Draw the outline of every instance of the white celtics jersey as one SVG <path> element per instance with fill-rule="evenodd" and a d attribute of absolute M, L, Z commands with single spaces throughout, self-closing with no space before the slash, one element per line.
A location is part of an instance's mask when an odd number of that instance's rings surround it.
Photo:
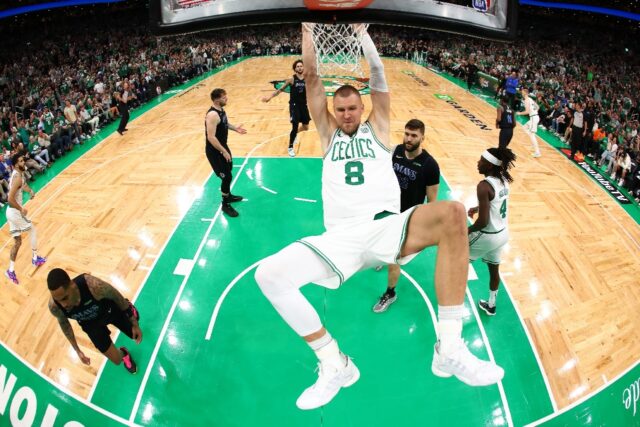
<path fill-rule="evenodd" d="M 9 188 L 11 188 L 11 184 L 18 174 L 20 174 L 22 179 L 22 180 L 23 185 L 26 181 L 25 182 L 25 177 L 23 173 L 21 175 L 18 171 L 18 170 L 14 169 L 11 174 L 9 186 Z M 18 205 L 22 206 L 23 204 L 23 192 L 22 188 L 19 188 L 16 193 L 15 198 Z"/>
<path fill-rule="evenodd" d="M 525 100 L 526 104 L 527 102 L 529 106 L 528 108 L 529 112 L 529 116 L 534 116 L 538 114 L 539 107 L 535 100 L 528 96 Z"/>
<path fill-rule="evenodd" d="M 322 190 L 325 229 L 329 229 L 338 225 L 373 219 L 375 215 L 384 211 L 400 213 L 400 191 L 398 181 L 393 170 L 390 150 L 377 139 L 370 124 L 366 122 L 360 125 L 356 133 L 351 137 L 339 129 L 333 134 L 323 161 Z"/>
<path fill-rule="evenodd" d="M 489 220 L 486 226 L 480 231 L 488 233 L 495 233 L 507 228 L 508 212 L 508 207 L 509 185 L 498 178 L 492 177 L 485 177 L 485 181 L 487 182 L 493 187 L 495 194 L 494 198 L 490 202 Z"/>

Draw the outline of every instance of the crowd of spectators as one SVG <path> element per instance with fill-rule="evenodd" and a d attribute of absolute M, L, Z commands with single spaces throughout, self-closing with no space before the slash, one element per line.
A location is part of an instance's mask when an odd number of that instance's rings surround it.
<path fill-rule="evenodd" d="M 6 179 L 11 166 L 7 159 L 20 149 L 29 155 L 28 172 L 34 176 L 77 145 L 92 137 L 103 126 L 118 117 L 114 94 L 126 80 L 137 97 L 132 107 L 142 105 L 172 87 L 242 56 L 293 53 L 300 53 L 299 26 L 290 25 L 251 27 L 223 30 L 161 39 L 151 35 L 148 30 L 146 10 L 123 13 L 116 9 L 111 17 L 101 13 L 85 14 L 80 24 L 77 19 L 42 18 L 41 31 L 26 43 L 23 35 L 4 34 L 3 40 L 16 48 L 0 50 L 0 122 L 2 157 L 0 172 Z M 638 167 L 640 140 L 638 133 L 638 96 L 640 85 L 637 51 L 627 55 L 621 52 L 621 43 L 615 32 L 589 31 L 545 38 L 542 30 L 526 32 L 514 44 L 508 44 L 426 31 L 393 27 L 373 26 L 370 32 L 384 55 L 410 57 L 419 54 L 435 66 L 452 74 L 463 73 L 470 59 L 481 70 L 501 80 L 515 71 L 521 85 L 530 87 L 540 106 L 541 124 L 566 140 L 570 137 L 572 118 L 578 108 L 584 115 L 585 133 L 580 149 L 584 155 L 594 158 L 615 179 L 639 196 Z M 609 50 L 607 44 L 617 47 Z"/>
<path fill-rule="evenodd" d="M 625 47 L 625 40 L 614 29 L 609 32 L 587 28 L 571 33 L 546 37 L 543 29 L 522 34 L 515 43 L 510 44 L 423 31 L 381 28 L 374 32 L 377 44 L 386 55 L 410 58 L 423 58 L 432 66 L 465 80 L 468 68 L 482 71 L 498 80 L 503 91 L 513 80 L 521 87 L 528 87 L 540 108 L 540 124 L 558 137 L 568 147 L 571 141 L 576 142 L 583 157 L 591 158 L 611 180 L 628 189 L 638 201 L 640 194 L 640 136 L 638 132 L 640 116 L 640 56 Z M 576 112 L 585 119 L 578 134 L 573 120 Z M 630 40 L 626 46 L 638 46 Z"/>

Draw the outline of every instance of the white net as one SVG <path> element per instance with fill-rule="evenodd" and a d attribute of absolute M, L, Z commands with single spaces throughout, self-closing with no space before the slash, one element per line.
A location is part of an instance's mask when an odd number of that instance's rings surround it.
<path fill-rule="evenodd" d="M 313 24 L 313 41 L 316 53 L 317 66 L 319 75 L 324 76 L 346 74 L 360 77 L 364 77 L 364 71 L 361 66 L 362 48 L 362 38 L 367 29 L 368 24 Z"/>

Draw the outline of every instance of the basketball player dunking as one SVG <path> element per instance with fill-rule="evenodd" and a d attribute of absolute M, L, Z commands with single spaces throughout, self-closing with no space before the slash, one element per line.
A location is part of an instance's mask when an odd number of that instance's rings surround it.
<path fill-rule="evenodd" d="M 298 132 L 308 130 L 310 118 L 307 105 L 306 92 L 306 88 L 304 76 L 304 66 L 302 60 L 296 60 L 292 67 L 295 73 L 291 78 L 285 80 L 284 84 L 280 88 L 273 92 L 270 96 L 261 98 L 263 102 L 268 102 L 285 90 L 290 86 L 290 96 L 289 105 L 292 128 L 290 133 L 288 151 L 289 156 L 294 157 L 295 153 L 293 146 L 296 141 Z"/>
<path fill-rule="evenodd" d="M 371 69 L 370 81 L 372 110 L 365 122 L 361 123 L 364 107 L 361 96 L 353 86 L 345 85 L 337 90 L 333 99 L 333 114 L 329 113 L 326 94 L 316 69 L 315 51 L 312 40 L 313 24 L 303 24 L 303 56 L 310 113 L 317 127 L 323 152 L 322 193 L 326 233 L 301 239 L 262 261 L 254 274 L 259 287 L 288 325 L 306 341 L 319 359 L 319 372 L 317 381 L 300 395 L 296 405 L 301 409 L 317 408 L 330 402 L 342 387 L 348 387 L 358 380 L 360 373 L 351 359 L 340 351 L 337 343 L 323 326 L 317 312 L 299 290 L 310 282 L 334 289 L 360 270 L 382 264 L 406 263 L 427 246 L 438 245 L 438 253 L 435 280 L 439 306 L 438 341 L 434 348 L 431 372 L 442 377 L 455 376 L 467 384 L 476 386 L 492 384 L 501 380 L 505 371 L 493 363 L 480 360 L 469 351 L 461 337 L 468 264 L 468 245 L 464 205 L 456 202 L 439 202 L 413 207 L 400 214 L 400 190 L 392 167 L 390 141 L 390 99 L 382 62 L 370 36 L 357 24 L 353 30 L 365 32 L 362 41 L 363 53 Z"/>

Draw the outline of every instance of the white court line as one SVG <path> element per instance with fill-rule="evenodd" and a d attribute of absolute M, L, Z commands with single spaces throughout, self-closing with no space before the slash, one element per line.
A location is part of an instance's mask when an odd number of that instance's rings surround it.
<path fill-rule="evenodd" d="M 120 159 L 121 157 L 128 156 L 132 153 L 145 150 L 162 142 L 170 142 L 177 136 L 160 138 L 150 143 L 125 152 L 93 167 L 62 185 L 39 206 L 35 211 L 36 214 L 47 205 L 64 190 L 72 184 L 86 175 L 90 175 L 101 168 L 108 165 L 113 161 Z M 91 388 L 87 397 L 88 401 L 91 401 L 98 383 L 108 359 L 103 357 L 101 365 L 96 374 Z M 145 254 L 145 257 L 155 258 L 153 265 L 149 269 L 141 285 L 131 300 L 135 304 L 136 300 L 159 258 L 156 254 Z M 168 237 L 160 252 L 164 251 L 166 246 L 177 229 L 181 221 L 178 221 L 176 225 Z M 176 137 L 180 137 L 197 133 L 196 131 L 190 131 L 181 134 Z M 113 338 L 114 343 L 119 335 L 120 331 L 116 328 Z M 0 247 L 0 251 L 4 249 L 10 240 Z M 97 145 L 86 152 L 83 156 L 92 151 Z M 62 174 L 61 172 L 56 178 Z"/>
<path fill-rule="evenodd" d="M 427 306 L 432 322 L 432 324 L 436 333 L 437 338 L 437 316 L 434 308 L 431 302 L 422 288 L 417 282 L 414 278 L 405 271 L 401 269 L 401 274 L 414 286 L 425 302 Z"/>
<path fill-rule="evenodd" d="M 65 388 L 50 378 L 44 375 L 38 370 L 37 370 L 28 362 L 15 352 L 2 341 L 0 341 L 0 345 L 15 357 L 23 365 L 42 378 L 65 395 L 69 396 L 97 412 L 113 420 L 128 426 L 139 427 L 139 425 L 124 419 L 96 405 L 89 401 L 82 398 L 71 391 Z"/>
<path fill-rule="evenodd" d="M 636 368 L 640 364 L 640 360 L 622 372 L 614 378 L 608 383 L 604 384 L 595 390 L 579 399 L 571 404 L 565 407 L 561 410 L 554 410 L 554 412 L 527 425 L 524 427 L 534 427 L 544 423 L 570 410 L 583 403 L 597 394 L 601 392 L 605 389 L 613 385 L 617 381 L 632 370 Z"/>
<path fill-rule="evenodd" d="M 640 244 L 615 217 L 610 210 L 603 206 L 601 202 L 596 199 L 595 195 L 582 186 L 575 185 L 568 179 L 562 176 L 555 174 L 555 171 L 540 162 L 536 162 L 536 165 L 543 168 L 557 176 L 575 189 L 579 188 L 591 198 L 623 231 L 627 236 L 635 245 L 637 250 L 631 252 L 635 254 L 640 254 Z M 565 157 L 563 153 L 548 143 L 536 133 L 536 138 L 540 139 L 545 145 L 546 147 L 551 148 L 553 153 Z M 617 206 L 631 218 L 635 223 L 635 219 L 616 201 Z M 486 100 L 481 97 L 470 92 L 467 93 L 471 95 L 491 106 Z M 604 193 L 614 200 L 616 200 L 614 196 L 604 189 L 597 186 Z M 577 164 L 571 161 L 568 162 L 585 174 L 585 171 Z M 411 61 L 414 64 L 423 69 L 427 69 L 427 68 L 415 62 Z M 518 125 L 524 128 L 524 125 L 517 122 Z M 457 88 L 459 87 L 454 83 L 450 82 L 452 84 Z M 433 73 L 437 75 L 439 73 Z"/>
<path fill-rule="evenodd" d="M 250 271 L 262 262 L 261 259 L 250 266 L 246 268 L 233 279 L 227 286 L 218 299 L 213 311 L 212 314 L 207 331 L 205 335 L 205 340 L 210 340 L 217 317 L 221 306 L 225 299 L 227 295 L 235 285 L 244 275 Z"/>
<path fill-rule="evenodd" d="M 155 146 L 162 142 L 168 142 L 178 138 L 193 134 L 200 134 L 201 130 L 195 131 L 182 132 L 181 134 L 156 139 L 152 142 L 137 147 L 127 151 L 98 164 L 79 175 L 62 184 L 58 189 L 40 204 L 29 216 L 31 220 L 48 204 L 65 189 L 80 179 L 95 172 L 100 169 L 123 157 L 128 156 L 134 153 L 146 150 Z M 113 134 L 104 138 L 84 153 L 57 175 L 49 180 L 38 192 L 39 193 L 49 186 L 53 181 L 61 176 L 71 166 L 91 152 L 109 138 L 113 136 Z M 289 120 L 285 118 L 278 118 L 274 119 L 263 119 L 246 121 L 243 123 L 257 123 L 267 121 L 271 122 L 275 120 Z M 252 149 L 247 155 L 263 144 L 274 139 L 289 135 L 288 134 L 282 134 L 263 142 Z M 0 248 L 0 252 L 6 247 L 8 243 L 12 242 L 14 238 L 9 238 Z M 205 184 L 210 178 L 213 172 L 205 179 Z M 186 213 L 179 218 L 180 222 Z M 27 203 L 31 202 L 34 199 L 30 199 Z"/>
<path fill-rule="evenodd" d="M 530 347 L 534 356 L 545 385 L 550 400 L 554 411 L 557 411 L 557 405 L 550 385 L 549 380 L 536 347 L 528 329 L 524 322 L 523 317 L 514 298 L 509 291 L 509 287 L 503 276 L 501 276 L 501 281 L 515 311 L 522 327 L 529 342 Z M 452 188 L 442 173 L 441 177 L 449 189 Z"/>
<path fill-rule="evenodd" d="M 160 257 L 159 255 L 163 253 L 184 218 L 188 212 L 186 209 L 178 218 L 174 227 L 161 248 L 158 254 L 145 254 L 145 257 L 155 258 L 153 263 L 135 294 L 131 300 L 134 304 L 146 284 L 151 273 L 155 267 Z M 151 143 L 127 152 L 123 155 L 128 155 L 132 152 L 139 151 L 151 147 L 160 142 L 172 140 L 177 137 L 181 137 L 201 132 L 199 131 L 188 131 L 175 136 L 161 138 Z M 88 396 L 88 400 L 91 401 L 107 362 L 107 358 L 104 358 L 97 372 Z M 105 162 L 98 165 L 66 183 L 61 187 L 64 188 L 83 176 L 91 173 L 109 163 Z M 35 212 L 37 212 L 56 195 L 60 191 L 57 191 L 47 199 L 43 203 Z M 265 121 L 273 121 L 273 119 L 262 119 L 245 122 L 246 123 L 255 123 Z M 113 338 L 114 343 L 119 335 L 120 331 L 116 328 Z M 203 187 L 213 175 L 212 171 L 207 177 L 202 185 Z M 0 252 L 6 245 L 10 240 L 0 247 Z M 86 154 L 93 150 L 95 146 L 86 152 Z M 123 157 L 121 155 L 116 158 Z M 148 269 L 146 267 L 140 269 Z"/>
<path fill-rule="evenodd" d="M 250 266 L 246 268 L 231 281 L 220 296 L 213 310 L 208 329 L 204 340 L 210 340 L 220 308 L 224 301 L 224 300 L 235 284 L 241 279 L 250 271 L 262 262 L 261 259 Z M 408 273 L 401 269 L 401 274 L 404 276 L 413 284 L 424 300 L 428 308 L 434 329 L 436 329 L 435 325 L 437 325 L 437 317 L 433 306 L 420 285 Z"/>
<path fill-rule="evenodd" d="M 259 260 L 246 268 L 233 279 L 227 286 L 220 296 L 214 308 L 204 340 L 210 340 L 221 307 L 225 299 L 231 290 L 246 274 L 252 270 L 263 261 Z M 431 319 L 432 324 L 437 337 L 437 317 L 433 306 L 423 289 L 412 276 L 402 269 L 401 274 L 412 284 L 423 299 L 428 309 Z M 490 360 L 495 363 L 492 351 L 474 303 L 474 302 L 467 287 L 467 295 L 468 299 L 481 333 L 485 347 L 487 350 Z M 510 410 L 503 387 L 502 382 L 498 382 L 498 387 L 502 402 L 505 409 L 505 415 L 509 426 L 513 426 Z"/>
<path fill-rule="evenodd" d="M 258 186 L 262 189 L 273 194 L 278 194 L 277 192 L 271 189 L 261 185 L 262 186 Z"/>
<path fill-rule="evenodd" d="M 252 270 L 263 261 L 259 260 L 246 268 L 233 279 L 225 288 L 215 305 L 205 336 L 205 340 L 210 340 L 221 307 L 225 299 L 231 290 L 246 274 Z M 437 317 L 433 306 L 420 285 L 405 271 L 401 269 L 401 274 L 409 280 L 414 286 L 423 299 L 428 309 L 436 335 L 437 337 Z M 491 361 L 495 363 L 492 351 L 482 324 L 480 321 L 475 304 L 467 287 L 466 293 L 471 307 L 477 322 L 486 348 Z M 498 382 L 498 387 L 502 402 L 505 409 L 505 415 L 509 426 L 513 426 L 510 410 L 503 387 L 502 382 Z M 299 200 L 299 198 L 294 199 Z"/>
<path fill-rule="evenodd" d="M 139 408 L 143 394 L 160 347 L 165 336 L 171 320 L 190 275 L 185 276 L 174 299 L 173 303 L 167 316 L 155 345 L 154 349 L 148 363 L 129 418 L 131 422 L 135 417 Z M 267 143 L 273 140 L 289 134 L 289 131 L 266 140 L 252 148 L 246 156 L 239 172 L 235 177 L 231 185 L 232 189 L 238 180 L 242 175 L 242 171 L 250 159 L 253 152 Z M 210 223 L 193 258 L 194 262 L 198 258 L 203 248 L 214 225 L 216 220 L 221 215 L 221 206 L 219 206 L 213 219 Z"/>
<path fill-rule="evenodd" d="M 538 351 L 528 330 L 522 319 L 523 318 L 517 304 L 509 291 L 509 287 L 505 279 L 507 274 L 501 274 L 501 280 L 516 312 L 533 350 L 534 355 L 539 366 L 552 404 L 553 413 L 549 415 L 562 413 L 566 408 L 559 412 L 558 406 L 551 388 L 548 377 L 543 367 Z M 573 183 L 571 180 L 563 176 L 555 175 L 575 190 L 581 190 L 597 204 L 624 232 L 634 245 L 640 250 L 640 245 L 627 230 L 610 211 L 599 201 L 593 193 L 586 188 Z M 554 172 L 550 167 L 538 162 L 538 167 L 552 173 Z M 637 259 L 640 251 L 631 249 L 630 253 L 634 253 Z M 577 164 L 570 162 L 572 165 L 580 170 L 582 169 Z M 612 199 L 614 197 L 605 191 Z M 593 392 L 587 396 L 593 395 Z"/>
<path fill-rule="evenodd" d="M 159 254 L 163 254 L 165 250 L 181 223 L 188 210 L 185 211 L 179 221 L 177 221 L 173 229 L 160 249 L 158 254 L 146 254 L 145 257 L 154 258 L 153 264 L 149 267 L 137 267 L 148 271 L 146 275 L 131 301 L 135 304 L 139 295 L 142 291 L 158 261 L 160 258 Z M 108 361 L 108 360 L 105 356 L 97 373 L 87 399 L 91 400 L 98 384 L 99 380 Z M 112 340 L 115 343 L 120 333 L 119 329 L 115 328 L 115 332 Z M 208 179 L 213 175 L 212 171 L 207 179 Z"/>
<path fill-rule="evenodd" d="M 111 157 L 103 162 L 98 164 L 64 183 L 37 207 L 29 218 L 33 220 L 37 213 L 38 213 L 64 190 L 72 184 L 84 177 L 91 174 L 100 169 L 113 163 L 126 156 L 129 156 L 133 153 L 146 150 L 160 143 L 160 142 L 171 141 L 177 138 L 196 133 L 200 133 L 202 131 L 190 131 L 169 137 L 161 138 L 147 144 L 139 146 L 113 157 Z M 96 145 L 89 150 L 80 157 L 74 161 L 74 164 L 88 153 L 95 149 L 99 145 Z M 0 248 L 0 252 L 6 247 L 8 243 L 13 241 L 13 238 L 9 238 Z M 56 176 L 54 179 L 58 178 L 64 171 L 67 171 L 71 165 L 69 165 L 66 169 Z M 38 192 L 40 193 L 49 183 Z"/>
<path fill-rule="evenodd" d="M 478 280 L 478 277 L 476 272 L 474 268 L 470 262 L 468 265 L 468 275 L 467 282 L 469 281 L 473 281 Z"/>
<path fill-rule="evenodd" d="M 422 297 L 427 305 L 431 316 L 433 325 L 437 335 L 437 319 L 435 311 L 430 301 L 421 286 L 407 273 L 403 270 L 401 270 L 401 274 L 407 278 L 411 282 Z M 495 363 L 491 349 L 487 338 L 470 293 L 467 287 L 467 296 L 482 335 L 484 343 L 491 361 Z M 506 415 L 507 421 L 509 426 L 513 426 L 511 414 L 501 380 L 498 384 L 499 391 Z"/>
<path fill-rule="evenodd" d="M 304 202 L 313 203 L 317 203 L 317 200 L 309 199 L 304 198 L 294 197 L 294 200 L 296 200 Z"/>
<path fill-rule="evenodd" d="M 482 322 L 480 318 L 473 298 L 468 286 L 466 288 L 466 294 L 473 313 L 480 330 L 481 335 L 490 360 L 491 362 L 496 363 L 491 347 Z M 502 400 L 505 411 L 505 415 L 507 422 L 508 426 L 513 426 L 513 423 L 511 414 L 507 399 L 502 382 L 501 380 L 497 385 L 498 385 L 499 392 Z"/>
<path fill-rule="evenodd" d="M 174 269 L 173 274 L 176 275 L 180 275 L 184 276 L 189 275 L 195 265 L 195 259 L 187 259 L 181 258 Z"/>

